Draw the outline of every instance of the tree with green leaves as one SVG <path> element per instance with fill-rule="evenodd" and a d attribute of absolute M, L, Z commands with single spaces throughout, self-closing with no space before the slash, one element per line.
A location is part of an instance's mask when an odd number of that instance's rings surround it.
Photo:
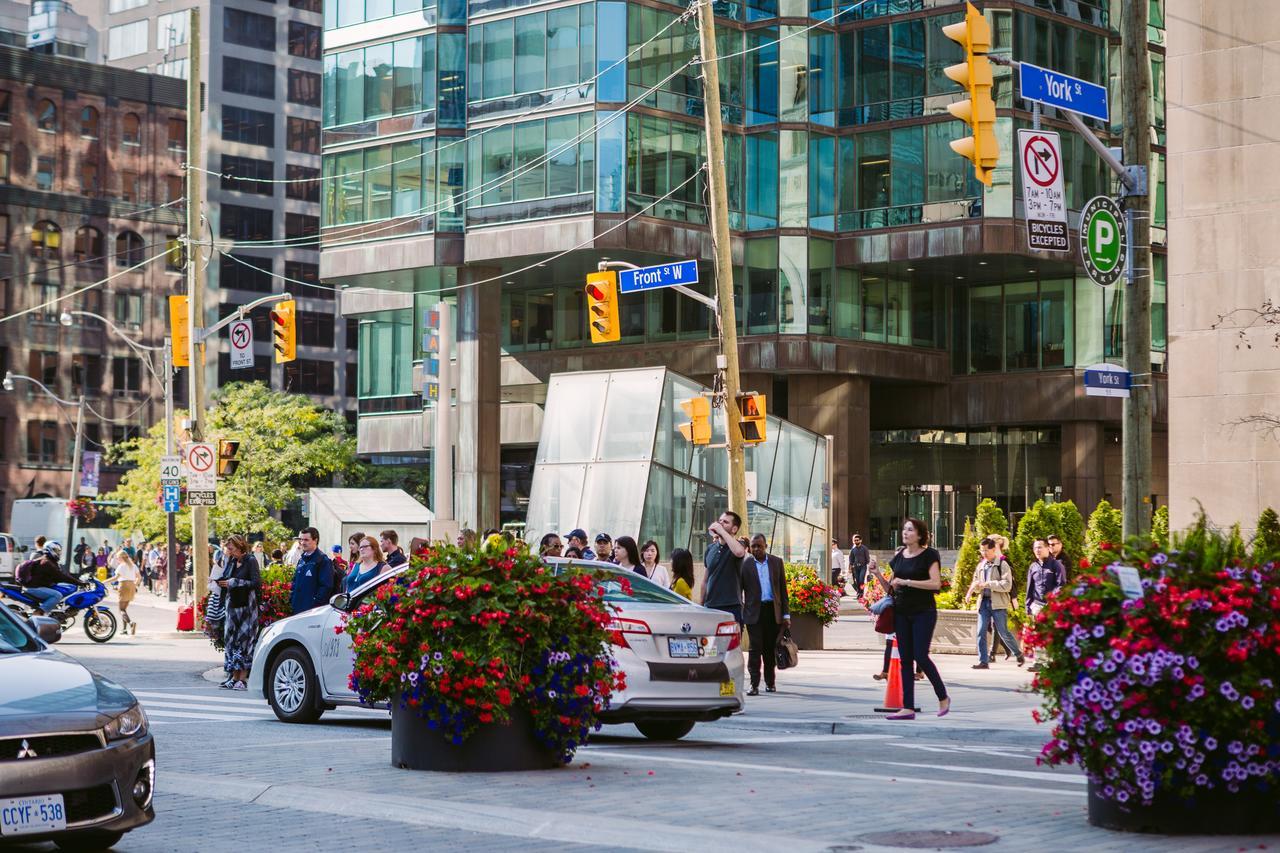
<path fill-rule="evenodd" d="M 1112 562 L 1114 549 L 1123 543 L 1122 520 L 1122 512 L 1103 498 L 1089 517 L 1085 538 L 1085 557 L 1092 566 L 1104 566 Z M 1111 550 L 1101 548 L 1103 544 L 1109 545 Z"/>
<path fill-rule="evenodd" d="M 976 509 L 976 532 L 979 539 L 991 535 L 996 534 L 1009 536 L 1009 526 L 1006 516 L 993 499 L 987 498 L 980 502 Z"/>
<path fill-rule="evenodd" d="M 1079 510 L 1072 500 L 1047 505 L 1046 510 L 1053 523 L 1052 533 L 1057 535 L 1062 540 L 1064 552 L 1074 565 L 1065 566 L 1070 577 L 1078 567 L 1078 563 L 1085 551 L 1085 521 Z"/>
<path fill-rule="evenodd" d="M 1280 515 L 1272 508 L 1268 507 L 1261 512 L 1257 522 L 1255 534 L 1253 539 L 1251 553 L 1255 559 L 1280 559 Z"/>
<path fill-rule="evenodd" d="M 209 511 L 211 533 L 221 536 L 236 533 L 281 540 L 291 533 L 273 514 L 296 500 L 299 492 L 309 487 L 330 485 L 335 475 L 359 474 L 354 439 L 349 436 L 341 413 L 320 408 L 306 396 L 274 391 L 262 384 L 236 382 L 220 388 L 205 421 L 206 441 L 240 440 L 238 470 L 218 484 L 217 505 Z M 135 466 L 123 476 L 117 490 L 103 498 L 124 502 L 116 523 L 119 530 L 140 530 L 147 539 L 164 538 L 166 517 L 160 500 L 159 467 L 164 451 L 164 423 L 157 423 L 144 436 L 111 446 L 110 458 L 113 463 Z M 185 506 L 176 519 L 181 539 L 190 541 L 190 511 Z"/>
<path fill-rule="evenodd" d="M 971 520 L 966 516 L 962 541 L 957 555 L 956 564 L 952 574 L 952 586 L 950 592 L 950 601 L 957 606 L 962 604 L 977 565 L 980 560 L 978 545 L 980 538 Z"/>
<path fill-rule="evenodd" d="M 1153 515 L 1151 531 L 1151 539 L 1161 548 L 1166 550 L 1169 546 L 1170 537 L 1169 520 L 1169 510 L 1167 505 L 1161 505 Z"/>

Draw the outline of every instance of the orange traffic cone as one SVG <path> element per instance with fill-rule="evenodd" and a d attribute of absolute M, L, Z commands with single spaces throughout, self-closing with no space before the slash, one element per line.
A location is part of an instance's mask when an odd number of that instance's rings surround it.
<path fill-rule="evenodd" d="M 889 675 L 887 680 L 883 707 L 874 708 L 875 712 L 890 713 L 903 710 L 903 689 L 900 656 L 895 634 L 890 636 L 890 641 L 892 645 Z M 918 712 L 921 708 L 912 709 Z"/>

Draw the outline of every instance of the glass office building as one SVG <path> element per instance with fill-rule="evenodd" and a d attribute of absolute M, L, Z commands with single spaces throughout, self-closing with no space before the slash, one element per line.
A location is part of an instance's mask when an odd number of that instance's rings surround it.
<path fill-rule="evenodd" d="M 1046 493 L 1089 505 L 1118 489 L 1117 467 L 1109 464 L 1119 426 L 1120 403 L 1082 396 L 1082 367 L 1121 356 L 1123 342 L 1123 288 L 1098 288 L 1085 277 L 1076 252 L 1057 254 L 1027 250 L 1014 132 L 1035 121 L 1007 68 L 996 68 L 997 133 L 1003 154 L 991 188 L 947 144 L 968 132 L 945 111 L 961 94 L 942 72 L 962 54 L 940 31 L 964 14 L 957 0 L 720 0 L 715 4 L 735 285 L 744 387 L 766 394 L 771 412 L 833 440 L 832 531 L 843 541 L 856 530 L 887 547 L 905 514 L 920 511 L 945 532 L 962 528 L 964 509 L 919 495 L 965 494 L 981 485 L 1012 514 Z M 707 307 L 668 289 L 622 297 L 619 343 L 593 346 L 587 333 L 583 280 L 603 257 L 638 264 L 697 258 L 704 293 L 713 282 L 705 180 L 704 112 L 695 24 L 676 3 L 609 0 L 590 2 L 344 0 L 326 6 L 322 274 L 329 283 L 347 285 L 343 311 L 360 320 L 359 449 L 374 459 L 428 457 L 421 371 L 424 309 L 443 297 L 459 308 L 459 415 L 481 432 L 467 448 L 467 510 L 479 527 L 524 517 L 550 376 L 568 371 L 663 365 L 705 381 L 715 369 L 715 329 Z M 1014 0 L 986 10 L 995 52 L 1107 84 L 1119 114 L 1118 41 L 1109 0 Z M 1055 111 L 1045 110 L 1043 127 L 1061 131 L 1070 226 L 1089 197 L 1115 191 L 1106 167 Z M 1163 242 L 1163 3 L 1153 0 L 1150 53 L 1155 76 L 1154 241 Z M 1158 398 L 1164 395 L 1164 259 L 1160 248 L 1153 264 L 1153 365 Z M 1155 502 L 1163 495 L 1163 406 L 1157 401 Z M 926 464 L 935 445 L 957 459 L 944 465 Z M 996 474 L 991 450 L 1020 472 Z M 1094 126 L 1118 144 L 1118 126 Z"/>

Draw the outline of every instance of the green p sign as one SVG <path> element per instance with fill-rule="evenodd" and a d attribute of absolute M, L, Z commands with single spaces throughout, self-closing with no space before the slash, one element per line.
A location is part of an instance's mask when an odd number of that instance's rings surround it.
<path fill-rule="evenodd" d="M 1080 241 L 1082 260 L 1088 275 L 1099 286 L 1108 286 L 1118 280 L 1124 270 L 1126 239 L 1123 213 L 1117 203 L 1109 197 L 1099 196 L 1090 200 L 1081 211 Z"/>

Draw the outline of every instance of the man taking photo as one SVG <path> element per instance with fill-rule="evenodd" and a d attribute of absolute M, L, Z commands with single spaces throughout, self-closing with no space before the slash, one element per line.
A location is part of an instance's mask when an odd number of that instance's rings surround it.
<path fill-rule="evenodd" d="M 708 533 L 713 540 L 704 557 L 707 573 L 703 583 L 702 605 L 706 607 L 731 613 L 738 623 L 742 625 L 742 593 L 740 575 L 740 563 L 748 551 L 736 537 L 742 520 L 734 511 L 726 510 L 708 529 Z"/>

